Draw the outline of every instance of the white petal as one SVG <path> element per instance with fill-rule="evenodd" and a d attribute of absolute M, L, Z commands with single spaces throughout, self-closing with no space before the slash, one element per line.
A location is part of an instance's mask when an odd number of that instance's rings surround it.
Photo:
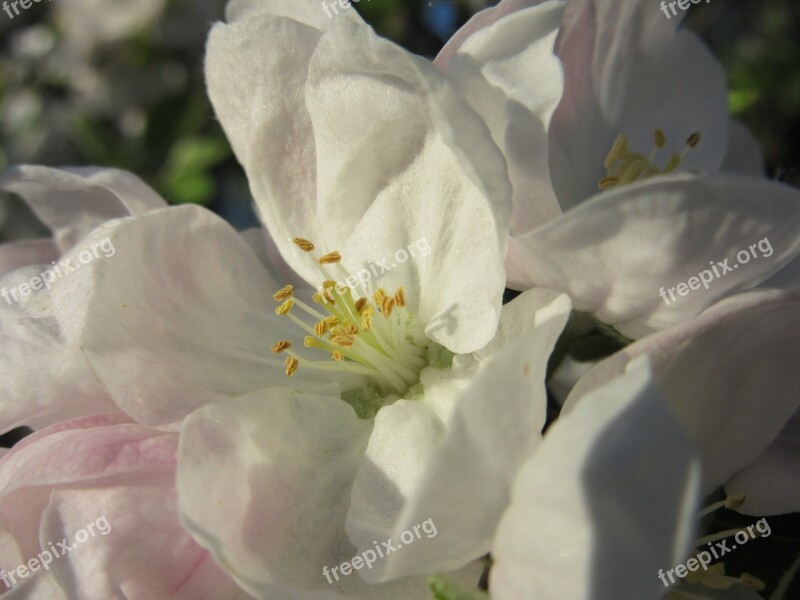
<path fill-rule="evenodd" d="M 513 188 L 514 213 L 512 219 L 512 232 L 526 232 L 545 223 L 561 213 L 555 194 L 551 186 L 548 147 L 548 132 L 551 118 L 561 98 L 563 87 L 563 70 L 553 51 L 564 4 L 559 2 L 548 2 L 540 6 L 515 12 L 472 34 L 449 60 L 448 74 L 487 123 L 497 144 L 502 150 L 508 162 L 509 174 Z"/>
<path fill-rule="evenodd" d="M 333 17 L 328 17 L 325 12 L 320 6 L 319 0 L 233 0 L 226 5 L 226 18 L 229 23 L 240 21 L 259 16 L 272 16 L 289 18 L 311 27 L 321 30 L 325 29 Z M 361 20 L 356 10 L 345 10 L 338 11 L 340 15 L 359 21 Z"/>
<path fill-rule="evenodd" d="M 115 169 L 84 168 L 60 169 L 37 166 L 21 166 L 6 170 L 0 177 L 0 188 L 20 195 L 29 205 L 40 220 L 53 231 L 55 240 L 62 252 L 66 252 L 96 227 L 110 219 L 143 213 L 166 206 L 165 202 L 150 188 L 135 175 Z"/>
<path fill-rule="evenodd" d="M 501 600 L 536 597 L 604 600 L 639 600 L 660 597 L 663 588 L 656 571 L 682 560 L 689 547 L 697 503 L 698 470 L 683 434 L 652 385 L 646 365 L 637 365 L 626 375 L 593 394 L 572 413 L 559 419 L 548 431 L 538 451 L 524 466 L 514 485 L 511 505 L 502 518 L 492 550 L 494 562 L 490 577 L 491 597 Z"/>
<path fill-rule="evenodd" d="M 720 169 L 721 173 L 725 173 L 765 177 L 765 161 L 760 145 L 748 128 L 736 121 L 731 120 L 729 126 L 730 138 L 727 153 Z"/>
<path fill-rule="evenodd" d="M 538 285 L 568 292 L 578 310 L 595 313 L 601 320 L 616 325 L 624 334 L 635 338 L 690 319 L 721 298 L 757 285 L 800 252 L 800 193 L 784 185 L 758 179 L 727 176 L 703 177 L 677 176 L 659 179 L 606 192 L 521 239 L 526 249 L 525 263 L 517 265 L 527 276 L 525 281 L 512 282 L 516 287 Z M 681 297 L 675 288 L 693 277 L 698 288 Z M 704 270 L 711 279 L 708 290 L 703 288 L 697 275 Z M 718 267 L 719 279 L 712 270 L 717 263 L 729 259 L 730 273 Z M 738 252 L 748 254 L 747 263 L 735 267 Z M 667 302 L 660 296 L 663 287 Z M 765 250 L 756 249 L 760 242 Z"/>
<path fill-rule="evenodd" d="M 800 351 L 800 295 L 770 290 L 739 295 L 722 302 L 692 321 L 651 336 L 631 345 L 600 363 L 579 382 L 566 401 L 564 411 L 585 402 L 585 395 L 623 371 L 629 362 L 644 354 L 650 356 L 658 383 L 679 420 L 696 446 L 703 463 L 705 492 L 709 492 L 752 463 L 775 439 L 788 420 L 800 407 L 800 373 L 797 369 Z"/>
<path fill-rule="evenodd" d="M 0 273 L 11 271 L 25 266 L 37 264 L 46 264 L 58 258 L 59 254 L 58 250 L 52 241 L 48 239 L 36 239 L 5 243 L 0 246 Z"/>
<path fill-rule="evenodd" d="M 789 421 L 780 432 L 776 440 L 750 465 L 730 479 L 724 486 L 728 494 L 744 494 L 746 498 L 744 505 L 737 510 L 742 513 L 759 516 L 800 512 L 800 471 L 798 463 L 800 456 L 800 412 L 797 412 Z"/>
<path fill-rule="evenodd" d="M 423 372 L 424 397 L 422 401 L 400 401 L 379 411 L 364 463 L 359 469 L 347 522 L 348 535 L 361 551 L 371 546 L 374 539 L 400 539 L 402 534 L 431 519 L 439 534 L 416 541 L 414 551 L 393 553 L 363 577 L 374 582 L 437 569 L 452 569 L 487 552 L 499 517 L 508 504 L 510 485 L 520 465 L 538 445 L 546 411 L 545 372 L 549 355 L 569 316 L 569 304 L 564 296 L 543 290 L 535 290 L 513 301 L 530 311 L 527 317 L 536 327 L 528 327 L 522 321 L 518 338 L 493 354 L 491 362 L 483 366 L 474 382 L 458 380 L 456 371 L 434 382 L 437 371 Z"/>
<path fill-rule="evenodd" d="M 139 218 L 112 222 L 95 235 L 105 235 L 114 243 L 115 255 L 96 259 L 54 286 L 62 322 L 83 327 L 80 332 L 81 346 L 97 376 L 118 406 L 143 424 L 174 429 L 185 415 L 207 402 L 216 394 L 237 395 L 286 381 L 282 357 L 269 351 L 276 340 L 290 338 L 300 347 L 302 331 L 285 318 L 275 316 L 272 294 L 283 285 L 271 280 L 248 245 L 229 225 L 208 211 L 193 205 L 155 211 Z M 293 382 L 297 387 L 335 384 L 336 377 L 311 370 Z"/>
<path fill-rule="evenodd" d="M 681 152 L 689 135 L 697 131 L 703 136 L 700 144 L 689 153 L 682 167 L 713 174 L 719 169 L 727 145 L 728 114 L 725 73 L 697 35 L 685 28 L 678 29 L 680 18 L 667 19 L 657 6 L 644 2 L 609 3 L 604 0 L 587 0 L 580 3 L 570 3 L 562 23 L 557 52 L 564 64 L 566 79 L 564 97 L 553 119 L 550 132 L 552 176 L 562 209 L 566 210 L 594 194 L 599 180 L 606 175 L 603 162 L 617 135 L 623 133 L 629 137 L 629 148 L 646 155 L 652 149 L 655 128 L 662 128 L 668 143 L 659 156 L 661 165 L 666 163 L 671 152 Z M 676 77 L 682 93 L 676 95 Z"/>
<path fill-rule="evenodd" d="M 187 418 L 181 436 L 178 475 L 179 503 L 184 523 L 202 545 L 208 548 L 234 579 L 256 598 L 316 599 L 337 598 L 343 593 L 349 598 L 390 598 L 423 597 L 424 580 L 371 589 L 355 573 L 337 578 L 329 571 L 357 554 L 344 533 L 344 520 L 353 479 L 372 428 L 370 422 L 359 420 L 350 406 L 336 398 L 300 394 L 288 389 L 277 388 L 209 405 Z M 328 568 L 329 584 L 322 570 Z"/>

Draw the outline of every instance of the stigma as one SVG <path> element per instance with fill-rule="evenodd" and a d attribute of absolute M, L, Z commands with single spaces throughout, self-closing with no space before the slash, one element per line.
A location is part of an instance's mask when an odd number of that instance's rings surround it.
<path fill-rule="evenodd" d="M 318 255 L 312 242 L 304 238 L 294 238 L 292 242 L 312 259 L 320 274 L 321 283 L 308 304 L 296 297 L 294 287 L 288 284 L 272 296 L 279 304 L 275 311 L 278 316 L 289 319 L 304 333 L 303 346 L 321 356 L 320 352 L 327 356 L 322 360 L 316 360 L 302 355 L 295 351 L 290 340 L 278 340 L 272 347 L 273 353 L 286 355 L 285 374 L 292 378 L 300 369 L 310 368 L 327 371 L 352 373 L 366 376 L 380 392 L 402 394 L 419 382 L 419 374 L 428 363 L 427 357 L 429 343 L 415 317 L 409 309 L 403 287 L 391 292 L 381 288 L 371 292 L 365 283 L 351 275 L 341 264 L 342 256 L 337 250 Z M 343 281 L 359 281 L 355 287 L 346 286 Z M 334 270 L 338 271 L 339 283 L 334 276 Z"/>

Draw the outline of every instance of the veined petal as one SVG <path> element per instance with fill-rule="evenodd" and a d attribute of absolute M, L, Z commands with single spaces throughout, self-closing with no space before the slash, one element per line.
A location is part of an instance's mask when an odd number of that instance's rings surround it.
<path fill-rule="evenodd" d="M 489 126 L 494 140 L 506 156 L 513 192 L 512 234 L 526 232 L 545 223 L 561 213 L 550 179 L 548 132 L 551 118 L 562 96 L 564 77 L 561 65 L 553 50 L 564 6 L 562 2 L 547 2 L 534 8 L 516 11 L 475 32 L 467 38 L 455 53 L 448 57 L 447 74 Z M 497 7 L 491 17 L 507 8 Z"/>
<path fill-rule="evenodd" d="M 269 352 L 275 339 L 296 338 L 300 330 L 289 321 L 275 316 L 272 294 L 283 286 L 272 280 L 241 236 L 226 223 L 208 211 L 192 205 L 158 210 L 137 218 L 111 222 L 94 234 L 107 236 L 114 244 L 114 256 L 98 258 L 52 286 L 61 323 L 81 322 L 80 344 L 96 375 L 117 405 L 143 424 L 166 428 L 177 428 L 182 418 L 218 394 L 237 395 L 285 381 L 282 357 Z M 296 386 L 337 388 L 335 376 L 310 370 Z"/>
<path fill-rule="evenodd" d="M 514 484 L 510 506 L 502 518 L 492 548 L 494 563 L 490 577 L 491 596 L 500 600 L 537 597 L 603 600 L 636 600 L 660 598 L 664 588 L 655 573 L 683 559 L 689 548 L 694 525 L 700 471 L 683 434 L 653 385 L 645 362 L 634 366 L 627 374 L 595 392 L 571 414 L 562 417 L 547 431 L 543 443 L 522 469 Z"/>
<path fill-rule="evenodd" d="M 704 491 L 708 493 L 754 462 L 775 439 L 800 406 L 800 375 L 797 366 L 800 355 L 800 292 L 756 291 L 727 299 L 687 323 L 644 338 L 601 362 L 580 380 L 567 399 L 564 412 L 585 402 L 587 393 L 623 372 L 629 362 L 642 355 L 651 357 L 656 379 L 680 422 L 697 448 L 703 464 Z"/>
<path fill-rule="evenodd" d="M 668 19 L 651 3 L 634 0 L 608 2 L 602 0 L 568 3 L 557 46 L 557 54 L 564 64 L 566 79 L 564 97 L 553 118 L 550 131 L 552 177 L 562 210 L 567 210 L 596 193 L 598 181 L 606 174 L 603 164 L 605 157 L 619 133 L 627 134 L 631 148 L 647 152 L 653 145 L 654 128 L 662 129 L 668 141 L 665 151 L 682 151 L 686 139 L 694 132 L 700 132 L 703 140 L 686 158 L 683 167 L 709 173 L 718 172 L 728 143 L 728 113 L 725 75 L 722 67 L 693 31 L 679 27 L 680 18 Z M 677 75 L 681 93 L 674 94 Z"/>
<path fill-rule="evenodd" d="M 749 129 L 737 121 L 731 120 L 729 126 L 730 137 L 727 152 L 720 168 L 721 173 L 726 173 L 765 178 L 765 160 L 760 145 Z"/>
<path fill-rule="evenodd" d="M 568 292 L 578 310 L 593 312 L 602 321 L 615 325 L 628 337 L 638 337 L 689 320 L 722 298 L 757 285 L 796 256 L 800 250 L 800 193 L 784 185 L 760 179 L 725 176 L 705 177 L 677 176 L 652 180 L 604 193 L 518 240 L 526 251 L 513 266 L 526 275 L 525 280 L 509 282 L 514 287 L 544 286 Z M 698 286 L 682 295 L 672 292 L 675 301 L 667 294 L 694 277 Z M 708 289 L 701 289 L 699 275 L 704 270 L 710 278 Z M 740 251 L 748 255 L 747 260 L 735 258 Z M 752 254 L 760 242 L 765 250 Z M 717 267 L 727 260 L 728 269 Z"/>
<path fill-rule="evenodd" d="M 54 239 L 62 253 L 68 251 L 93 229 L 111 219 L 139 214 L 167 206 L 165 202 L 150 188 L 135 175 L 117 169 L 85 168 L 58 169 L 48 167 L 27 165 L 9 168 L 0 175 L 0 188 L 19 195 L 25 200 L 40 220 L 53 231 Z"/>
<path fill-rule="evenodd" d="M 364 583 L 356 573 L 345 575 L 330 571 L 357 554 L 344 534 L 344 521 L 353 480 L 373 425 L 357 418 L 352 408 L 337 398 L 310 395 L 283 388 L 274 388 L 208 405 L 187 418 L 182 431 L 178 472 L 178 496 L 183 522 L 200 544 L 209 549 L 230 575 L 256 599 L 282 598 L 304 600 L 346 598 L 364 599 L 425 597 L 425 580 L 414 580 L 373 588 Z"/>
<path fill-rule="evenodd" d="M 347 524 L 348 535 L 362 552 L 376 539 L 400 539 L 401 534 L 430 519 L 439 533 L 416 542 L 414 551 L 393 553 L 362 576 L 369 581 L 384 581 L 407 575 L 455 568 L 488 552 L 498 520 L 509 501 L 510 486 L 520 465 L 537 448 L 546 413 L 545 371 L 550 353 L 569 316 L 569 303 L 566 296 L 544 290 L 532 290 L 511 302 L 515 314 L 527 313 L 514 340 L 507 329 L 501 334 L 506 342 L 478 372 L 474 381 L 457 381 L 455 369 L 439 382 L 434 381 L 437 370 L 422 371 L 425 395 L 421 401 L 400 401 L 379 410 L 364 461 L 356 477 Z"/>

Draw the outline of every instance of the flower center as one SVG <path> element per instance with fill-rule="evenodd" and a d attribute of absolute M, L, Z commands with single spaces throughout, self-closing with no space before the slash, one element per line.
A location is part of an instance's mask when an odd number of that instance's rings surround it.
<path fill-rule="evenodd" d="M 318 257 L 313 243 L 303 238 L 294 238 L 293 242 L 302 250 L 312 256 L 323 280 L 313 298 L 316 308 L 295 297 L 293 286 L 287 285 L 272 296 L 279 304 L 276 314 L 290 319 L 307 334 L 304 338 L 304 347 L 326 352 L 328 360 L 312 360 L 300 356 L 294 351 L 289 340 L 279 340 L 272 348 L 273 353 L 286 353 L 285 374 L 291 377 L 301 367 L 366 375 L 381 394 L 402 394 L 418 383 L 421 370 L 428 365 L 428 348 L 430 344 L 422 327 L 407 307 L 404 289 L 400 286 L 393 295 L 381 288 L 371 294 L 366 283 L 350 274 L 341 264 L 341 256 L 337 250 Z M 292 312 L 297 308 L 314 320 L 311 325 Z M 340 272 L 339 284 L 331 272 L 335 268 Z M 345 282 L 359 282 L 352 287 Z"/>
<path fill-rule="evenodd" d="M 627 136 L 619 134 L 603 162 L 608 174 L 599 181 L 598 186 L 600 190 L 605 190 L 616 186 L 628 184 L 659 175 L 669 174 L 681 165 L 688 153 L 699 144 L 701 138 L 700 134 L 696 132 L 690 135 L 681 153 L 673 153 L 662 168 L 653 163 L 660 150 L 666 146 L 666 137 L 661 129 L 654 129 L 654 145 L 649 157 L 629 150 Z"/>

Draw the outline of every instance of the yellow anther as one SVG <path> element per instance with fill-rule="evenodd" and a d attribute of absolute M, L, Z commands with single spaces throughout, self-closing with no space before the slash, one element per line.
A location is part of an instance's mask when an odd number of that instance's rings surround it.
<path fill-rule="evenodd" d="M 294 290 L 293 285 L 287 285 L 272 296 L 275 301 L 283 301 L 293 296 Z"/>
<path fill-rule="evenodd" d="M 331 341 L 333 344 L 342 347 L 348 347 L 353 346 L 355 340 L 351 337 L 346 335 L 337 335 L 332 338 Z"/>
<path fill-rule="evenodd" d="M 383 298 L 381 305 L 381 310 L 382 314 L 386 317 L 390 316 L 395 306 L 395 302 L 394 298 L 388 296 Z"/>
<path fill-rule="evenodd" d="M 356 310 L 360 315 L 367 304 L 368 301 L 367 298 L 360 298 L 356 301 L 355 306 Z"/>
<path fill-rule="evenodd" d="M 334 327 L 340 324 L 340 319 L 335 316 L 332 315 L 327 317 L 326 316 L 325 320 L 327 323 L 329 328 Z"/>
<path fill-rule="evenodd" d="M 375 303 L 375 304 L 380 306 L 382 304 L 383 300 L 387 295 L 385 290 L 381 288 L 380 287 L 373 295 L 373 299 Z"/>
<path fill-rule="evenodd" d="M 664 132 L 660 128 L 656 128 L 654 132 L 654 140 L 656 148 L 661 149 L 665 146 L 666 142 L 666 138 Z"/>
<path fill-rule="evenodd" d="M 372 327 L 372 316 L 370 315 L 366 315 L 362 317 L 362 329 L 365 331 L 369 331 Z"/>
<path fill-rule="evenodd" d="M 340 253 L 337 251 L 333 251 L 322 256 L 319 260 L 319 264 L 331 264 L 340 262 L 342 258 Z"/>
<path fill-rule="evenodd" d="M 686 141 L 687 146 L 690 148 L 695 148 L 699 143 L 701 139 L 701 136 L 699 132 L 694 132 L 696 133 L 692 133 Z"/>
<path fill-rule="evenodd" d="M 314 293 L 312 297 L 312 301 L 317 304 L 322 304 L 323 302 L 321 295 L 318 293 Z"/>
<path fill-rule="evenodd" d="M 295 358 L 290 356 L 285 359 L 285 374 L 290 377 L 296 372 L 299 367 L 299 361 Z"/>
<path fill-rule="evenodd" d="M 324 335 L 328 331 L 329 327 L 329 323 L 328 323 L 326 318 L 322 320 L 317 322 L 314 326 L 314 334 L 320 337 Z"/>
<path fill-rule="evenodd" d="M 613 144 L 604 161 L 604 167 L 609 170 L 619 158 L 627 152 L 628 142 L 627 137 L 623 134 L 619 134 Z"/>
<path fill-rule="evenodd" d="M 331 290 L 330 289 L 326 289 L 323 293 L 323 297 L 327 303 L 331 304 L 335 304 L 335 298 Z"/>
<path fill-rule="evenodd" d="M 741 507 L 745 503 L 746 498 L 744 494 L 735 495 L 729 496 L 725 499 L 725 507 L 729 509 L 735 510 Z"/>
<path fill-rule="evenodd" d="M 648 163 L 643 160 L 634 160 L 625 171 L 620 180 L 620 184 L 624 184 L 631 183 L 637 180 L 640 175 L 647 169 Z"/>
<path fill-rule="evenodd" d="M 326 348 L 323 342 L 312 336 L 304 336 L 304 346 L 308 348 Z"/>
<path fill-rule="evenodd" d="M 294 305 L 294 302 L 290 299 L 282 303 L 275 311 L 277 315 L 282 316 L 290 312 Z"/>
<path fill-rule="evenodd" d="M 672 172 L 676 168 L 679 166 L 682 161 L 682 157 L 677 153 L 673 153 L 670 158 L 667 164 L 663 169 L 663 173 L 667 174 Z"/>
<path fill-rule="evenodd" d="M 333 280 L 324 280 L 321 286 L 323 290 L 332 290 L 336 288 L 337 282 Z"/>
<path fill-rule="evenodd" d="M 272 352 L 277 354 L 287 349 L 291 348 L 291 343 L 287 340 L 281 340 L 277 342 L 272 346 Z"/>
<path fill-rule="evenodd" d="M 344 359 L 344 355 L 339 351 L 335 351 L 331 354 L 331 358 L 336 361 L 341 361 Z"/>
<path fill-rule="evenodd" d="M 615 177 L 603 177 L 599 182 L 597 187 L 601 190 L 605 190 L 615 186 L 619 184 L 619 178 Z"/>
<path fill-rule="evenodd" d="M 395 303 L 398 308 L 406 307 L 406 302 L 404 290 L 401 286 L 396 292 L 394 297 Z"/>
<path fill-rule="evenodd" d="M 312 252 L 315 248 L 314 244 L 308 240 L 303 238 L 296 237 L 292 239 L 293 243 L 299 247 L 299 248 L 305 252 Z"/>

